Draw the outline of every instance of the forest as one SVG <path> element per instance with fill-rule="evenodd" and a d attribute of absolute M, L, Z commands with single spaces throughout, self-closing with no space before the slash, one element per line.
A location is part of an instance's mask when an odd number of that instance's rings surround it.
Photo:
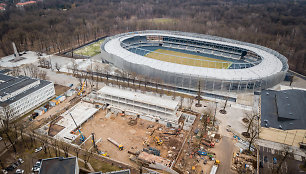
<path fill-rule="evenodd" d="M 173 30 L 200 33 L 219 36 L 243 41 L 261 45 L 275 50 L 287 57 L 290 69 L 299 73 L 306 75 L 306 36 L 306 2 L 297 0 L 184 0 L 49 0 L 39 1 L 34 5 L 17 8 L 12 0 L 3 0 L 7 5 L 5 11 L 0 12 L 0 57 L 11 54 L 13 51 L 11 42 L 14 42 L 19 50 L 33 50 L 41 52 L 54 53 L 60 53 L 68 49 L 72 49 L 89 41 L 100 37 L 113 35 L 119 33 L 139 30 L 154 29 Z"/>

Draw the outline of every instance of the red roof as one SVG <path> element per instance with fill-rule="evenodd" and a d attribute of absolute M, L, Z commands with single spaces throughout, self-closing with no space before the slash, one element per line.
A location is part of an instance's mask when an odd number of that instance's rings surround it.
<path fill-rule="evenodd" d="M 28 2 L 21 3 L 17 3 L 16 6 L 22 6 L 30 4 L 33 4 L 37 2 L 35 1 L 26 1 Z"/>

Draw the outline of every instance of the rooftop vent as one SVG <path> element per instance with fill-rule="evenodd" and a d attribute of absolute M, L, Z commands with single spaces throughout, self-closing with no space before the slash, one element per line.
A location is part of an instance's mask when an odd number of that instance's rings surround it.
<path fill-rule="evenodd" d="M 266 91 L 266 95 L 269 95 L 268 91 L 267 93 Z"/>

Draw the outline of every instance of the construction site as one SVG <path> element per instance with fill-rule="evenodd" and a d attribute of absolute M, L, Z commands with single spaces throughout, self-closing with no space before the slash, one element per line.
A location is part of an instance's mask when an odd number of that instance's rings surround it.
<path fill-rule="evenodd" d="M 171 96 L 165 95 L 161 97 L 151 92 L 146 92 L 125 88 L 125 89 L 108 86 L 104 86 L 99 90 L 87 93 L 90 89 L 86 87 L 85 83 L 82 83 L 71 96 L 67 96 L 60 104 L 55 101 L 56 107 L 62 106 L 61 109 L 57 109 L 56 114 L 47 116 L 42 115 L 39 119 L 44 120 L 46 124 L 40 127 L 37 131 L 41 134 L 47 135 L 61 141 L 63 141 L 81 149 L 98 154 L 103 158 L 109 159 L 123 163 L 136 168 L 142 167 L 149 168 L 160 172 L 177 173 L 188 171 L 194 173 L 198 173 L 202 171 L 210 171 L 212 167 L 221 164 L 217 158 L 214 149 L 216 144 L 221 141 L 221 137 L 218 133 L 218 127 L 217 122 L 215 125 L 211 114 L 203 114 L 214 102 L 203 100 L 199 100 L 195 105 L 189 102 L 191 99 L 179 100 L 179 98 L 173 100 Z M 191 108 L 186 106 L 191 104 Z"/>

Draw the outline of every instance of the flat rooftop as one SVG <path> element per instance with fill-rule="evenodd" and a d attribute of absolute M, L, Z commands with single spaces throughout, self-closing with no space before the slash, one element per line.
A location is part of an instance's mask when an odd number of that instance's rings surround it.
<path fill-rule="evenodd" d="M 37 81 L 38 81 L 38 79 L 34 79 L 29 77 L 21 76 L 17 77 L 7 76 L 2 74 L 0 75 L 0 79 L 1 81 L 2 79 L 2 84 L 0 80 L 0 95 L 0 96 L 4 96 L 8 94 L 12 93 L 29 85 Z"/>
<path fill-rule="evenodd" d="M 165 108 L 173 110 L 178 106 L 179 102 L 180 101 L 177 101 L 166 99 L 159 97 L 132 91 L 116 88 L 108 86 L 105 86 L 98 91 L 98 93 L 123 98 L 142 103 L 150 104 L 155 106 L 159 106 Z"/>
<path fill-rule="evenodd" d="M 76 172 L 77 163 L 77 159 L 76 157 L 64 158 L 60 157 L 56 157 L 56 158 L 43 159 L 42 161 L 41 168 L 39 174 L 75 174 Z"/>
<path fill-rule="evenodd" d="M 283 91 L 266 90 L 262 91 L 261 96 L 261 127 L 270 127 L 284 130 L 301 129 L 306 129 L 306 119 L 305 115 L 306 111 L 306 90 L 291 89 L 293 90 L 281 90 Z"/>
<path fill-rule="evenodd" d="M 61 115 L 63 118 L 56 123 L 58 125 L 64 127 L 64 129 L 59 132 L 56 136 L 54 137 L 63 139 L 67 141 L 72 141 L 78 136 L 74 134 L 69 133 L 72 131 L 76 129 L 77 128 L 75 124 L 70 115 L 71 114 L 77 125 L 78 126 L 80 126 L 85 122 L 99 110 L 100 109 L 95 108 L 95 105 L 90 103 L 84 102 L 81 101 Z"/>

